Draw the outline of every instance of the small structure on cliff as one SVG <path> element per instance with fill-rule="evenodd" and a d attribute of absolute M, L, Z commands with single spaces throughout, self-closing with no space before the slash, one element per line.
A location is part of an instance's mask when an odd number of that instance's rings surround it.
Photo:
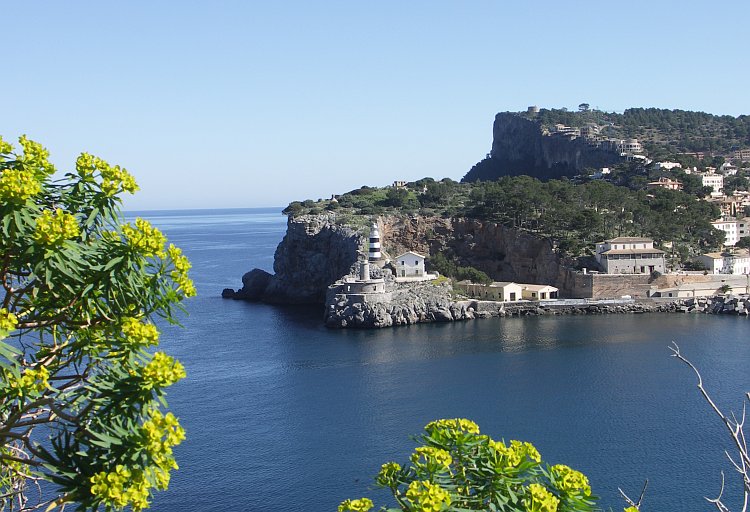
<path fill-rule="evenodd" d="M 541 300 L 558 299 L 559 289 L 549 285 L 527 284 L 522 284 L 522 298 L 526 300 Z"/>
<path fill-rule="evenodd" d="M 376 262 L 381 260 L 381 252 L 380 235 L 378 227 L 377 222 L 373 222 L 371 228 L 369 236 L 369 261 Z"/>
<path fill-rule="evenodd" d="M 347 276 L 338 284 L 339 292 L 349 295 L 360 295 L 383 294 L 385 291 L 385 281 L 383 277 L 371 277 L 370 263 L 368 258 L 363 255 L 359 262 L 359 271 L 356 277 L 351 276 Z"/>
<path fill-rule="evenodd" d="M 411 282 L 431 280 L 439 278 L 438 274 L 430 274 L 425 271 L 425 256 L 413 251 L 407 251 L 397 257 L 395 262 L 396 276 L 396 282 Z"/>
<path fill-rule="evenodd" d="M 513 302 L 521 300 L 523 290 L 521 285 L 513 282 L 493 282 L 489 285 L 474 283 L 468 280 L 458 282 L 454 285 L 456 289 L 463 291 L 468 297 L 492 301 L 505 302 Z"/>

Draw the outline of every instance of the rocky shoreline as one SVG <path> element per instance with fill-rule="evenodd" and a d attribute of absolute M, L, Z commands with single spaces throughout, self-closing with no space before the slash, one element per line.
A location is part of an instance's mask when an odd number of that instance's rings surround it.
<path fill-rule="evenodd" d="M 366 237 L 332 213 L 304 215 L 288 219 L 286 235 L 274 254 L 274 275 L 257 268 L 243 275 L 241 290 L 224 289 L 221 297 L 281 304 L 325 304 L 324 323 L 331 328 L 379 328 L 420 323 L 459 321 L 481 318 L 511 316 L 666 312 L 748 314 L 750 304 L 747 296 L 724 296 L 654 300 L 602 300 L 584 299 L 556 301 L 507 303 L 463 299 L 454 295 L 450 282 L 436 283 L 432 281 L 397 283 L 390 270 L 371 267 L 371 278 L 384 278 L 384 290 L 379 293 L 352 293 L 345 284 L 347 277 L 356 280 L 358 256 L 365 246 Z M 584 296 L 578 286 L 566 279 L 575 274 L 563 272 L 561 263 L 546 241 L 534 240 L 524 235 L 493 224 L 479 225 L 476 221 L 393 217 L 380 219 L 381 232 L 396 251 L 415 249 L 432 254 L 448 249 L 474 259 L 466 260 L 480 268 L 488 268 L 489 262 L 497 263 L 491 270 L 493 276 L 522 276 L 530 282 L 559 283 L 569 296 Z M 619 275 L 618 285 L 609 286 L 590 296 L 619 296 L 633 293 L 620 282 L 631 277 Z"/>
<path fill-rule="evenodd" d="M 568 301 L 537 303 L 533 302 L 513 303 L 471 300 L 449 300 L 449 285 L 442 285 L 443 290 L 432 290 L 427 297 L 416 290 L 398 292 L 386 301 L 369 302 L 341 295 L 334 297 L 326 304 L 325 325 L 331 328 L 379 328 L 420 323 L 460 321 L 484 318 L 501 317 L 555 315 L 641 314 L 646 313 L 691 313 L 749 315 L 750 310 L 750 298 L 718 296 L 714 297 L 678 299 L 667 302 L 658 302 L 647 300 L 631 301 L 583 301 L 579 304 L 572 304 Z"/>

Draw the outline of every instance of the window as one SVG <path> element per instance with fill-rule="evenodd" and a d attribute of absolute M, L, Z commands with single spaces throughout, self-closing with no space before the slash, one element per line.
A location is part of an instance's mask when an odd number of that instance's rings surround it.
<path fill-rule="evenodd" d="M 417 260 L 415 260 L 414 263 L 415 266 L 418 266 L 419 265 L 419 261 Z"/>
<path fill-rule="evenodd" d="M 511 301 L 515 301 L 516 299 L 516 294 L 515 292 L 511 292 L 510 295 L 510 299 Z"/>

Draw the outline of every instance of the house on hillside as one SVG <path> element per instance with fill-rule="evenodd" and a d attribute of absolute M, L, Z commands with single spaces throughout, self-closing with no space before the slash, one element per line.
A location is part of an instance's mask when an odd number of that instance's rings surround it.
<path fill-rule="evenodd" d="M 665 263 L 664 252 L 653 247 L 654 241 L 648 238 L 634 237 L 619 237 L 596 244 L 595 259 L 607 274 L 649 274 L 653 272 L 663 273 L 665 269 Z"/>
<path fill-rule="evenodd" d="M 739 219 L 728 217 L 724 217 L 711 223 L 713 227 L 722 231 L 725 233 L 724 246 L 734 246 L 742 238 L 750 236 L 750 217 L 746 217 Z"/>
<path fill-rule="evenodd" d="M 702 255 L 698 258 L 704 265 L 710 274 L 750 274 L 750 252 L 745 249 L 742 250 L 736 250 L 732 252 L 712 253 Z"/>
<path fill-rule="evenodd" d="M 720 174 L 716 174 L 714 171 L 710 173 L 705 173 L 701 175 L 702 182 L 702 186 L 712 188 L 712 193 L 717 194 L 721 194 L 723 190 L 724 184 L 724 176 Z"/>
<path fill-rule="evenodd" d="M 683 187 L 682 183 L 676 180 L 673 180 L 667 177 L 660 177 L 657 181 L 648 183 L 647 186 L 648 189 L 660 188 L 664 188 L 670 190 L 681 190 Z"/>
<path fill-rule="evenodd" d="M 408 251 L 400 255 L 395 259 L 396 273 L 396 277 L 425 277 L 425 256 L 412 251 Z"/>

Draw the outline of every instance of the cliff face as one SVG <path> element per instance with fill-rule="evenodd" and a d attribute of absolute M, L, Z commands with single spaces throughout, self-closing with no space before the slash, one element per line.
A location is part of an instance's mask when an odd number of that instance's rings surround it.
<path fill-rule="evenodd" d="M 619 161 L 619 155 L 590 146 L 581 138 L 570 139 L 564 136 L 552 136 L 543 134 L 542 129 L 538 122 L 524 118 L 514 113 L 498 113 L 493 124 L 493 139 L 491 158 L 474 167 L 462 180 L 466 182 L 480 180 L 493 180 L 506 175 L 511 176 L 524 174 L 543 179 L 557 178 L 565 176 L 572 177 L 587 167 L 594 168 L 613 165 Z"/>
<path fill-rule="evenodd" d="M 384 257 L 394 259 L 405 251 L 412 250 L 428 256 L 441 252 L 456 258 L 462 266 L 472 266 L 485 272 L 495 280 L 550 284 L 561 289 L 563 296 L 568 288 L 569 274 L 548 241 L 494 223 L 468 219 L 446 219 L 438 217 L 400 216 L 388 216 L 379 218 Z M 274 276 L 256 268 L 243 276 L 243 287 L 236 291 L 228 289 L 223 292 L 223 297 L 293 304 L 325 302 L 327 288 L 341 277 L 354 272 L 359 250 L 366 250 L 366 239 L 351 228 L 337 224 L 333 215 L 302 216 L 288 219 L 287 233 L 275 252 Z M 437 301 L 440 308 L 445 305 Z"/>
<path fill-rule="evenodd" d="M 483 271 L 495 280 L 551 284 L 565 290 L 568 286 L 568 274 L 563 267 L 563 263 L 553 250 L 549 241 L 534 237 L 526 233 L 508 228 L 498 224 L 471 219 L 445 219 L 437 217 L 383 217 L 381 221 L 381 231 L 385 252 L 392 258 L 407 250 L 414 250 L 427 256 L 441 252 L 455 254 L 462 266 L 471 266 Z"/>
<path fill-rule="evenodd" d="M 306 215 L 288 219 L 286 235 L 276 249 L 274 257 L 274 276 L 262 270 L 254 269 L 243 276 L 243 288 L 235 292 L 228 289 L 223 292 L 223 296 L 232 298 L 289 304 L 324 303 L 326 290 L 330 284 L 351 272 L 358 256 L 357 252 L 364 244 L 364 239 L 353 229 L 337 224 L 329 215 Z"/>

